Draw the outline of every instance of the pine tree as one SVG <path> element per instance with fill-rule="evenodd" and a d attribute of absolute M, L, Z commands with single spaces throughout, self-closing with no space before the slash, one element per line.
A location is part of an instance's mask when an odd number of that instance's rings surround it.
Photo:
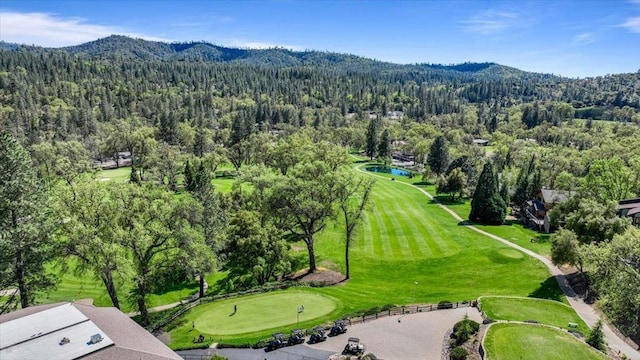
<path fill-rule="evenodd" d="M 503 224 L 506 214 L 506 205 L 499 192 L 497 175 L 494 172 L 491 162 L 487 162 L 484 167 L 477 184 L 471 203 L 471 211 L 469 217 L 470 220 L 486 224 Z"/>
<path fill-rule="evenodd" d="M 385 129 L 382 134 L 379 142 L 377 148 L 377 157 L 384 160 L 386 163 L 386 160 L 390 157 L 391 153 L 390 148 L 390 142 L 388 129 Z"/>
<path fill-rule="evenodd" d="M 602 329 L 602 321 L 598 320 L 594 327 L 591 331 L 586 339 L 587 343 L 598 350 L 606 353 L 606 344 L 604 339 L 604 335 Z"/>
<path fill-rule="evenodd" d="M 44 269 L 44 264 L 53 259 L 55 250 L 50 235 L 54 233 L 46 194 L 38 179 L 28 153 L 10 134 L 1 131 L 0 136 L 0 289 L 17 287 L 22 309 L 32 305 L 37 292 L 49 288 L 53 285 L 53 281 Z M 0 313 L 12 309 L 16 299 L 14 295 L 8 299 L 0 309 Z"/>
<path fill-rule="evenodd" d="M 434 142 L 431 146 L 428 154 L 427 163 L 430 167 L 433 172 L 437 175 L 443 174 L 447 170 L 449 163 L 449 144 L 446 138 L 442 135 L 436 138 Z"/>
<path fill-rule="evenodd" d="M 375 155 L 377 147 L 377 119 L 371 119 L 368 128 L 366 136 L 366 147 L 365 152 L 368 157 L 372 160 Z"/>
<path fill-rule="evenodd" d="M 194 182 L 195 178 L 193 173 L 193 169 L 191 165 L 189 160 L 188 159 L 185 165 L 184 176 L 184 186 L 187 191 L 193 191 L 194 189 Z"/>

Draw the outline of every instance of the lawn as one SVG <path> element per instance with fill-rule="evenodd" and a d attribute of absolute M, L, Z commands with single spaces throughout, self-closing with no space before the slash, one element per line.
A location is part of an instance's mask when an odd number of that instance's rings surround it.
<path fill-rule="evenodd" d="M 566 329 L 569 322 L 578 324 L 577 330 L 586 335 L 589 330 L 587 326 L 570 306 L 555 301 L 527 298 L 505 297 L 498 297 L 489 296 L 481 298 L 480 302 L 481 308 L 491 319 L 496 320 L 525 321 L 534 320 L 540 323 Z"/>
<path fill-rule="evenodd" d="M 102 282 L 92 274 L 88 272 L 84 274 L 75 274 L 73 270 L 75 266 L 75 260 L 73 259 L 68 262 L 68 270 L 62 271 L 61 267 L 57 266 L 52 263 L 46 266 L 47 271 L 59 277 L 60 281 L 53 290 L 48 292 L 39 294 L 36 300 L 39 303 L 51 303 L 69 301 L 74 301 L 82 299 L 92 298 L 95 306 L 113 306 Z M 181 301 L 188 298 L 197 292 L 198 288 L 198 282 L 194 281 L 176 285 L 172 288 L 165 289 L 160 293 L 147 295 L 147 305 L 149 308 Z M 120 302 L 121 309 L 124 313 L 136 310 L 136 305 L 127 299 L 132 287 L 132 281 L 116 277 L 115 281 L 118 288 L 118 295 Z"/>
<path fill-rule="evenodd" d="M 488 358 L 495 360 L 510 360 L 514 359 L 529 360 L 536 360 L 540 359 L 551 360 L 603 360 L 608 358 L 603 354 L 598 352 L 568 333 L 560 330 L 542 326 L 504 323 L 492 325 L 488 331 L 483 344 Z"/>
<path fill-rule="evenodd" d="M 518 221 L 508 220 L 505 225 L 497 226 L 485 225 L 469 222 L 480 229 L 503 238 L 520 246 L 547 257 L 550 257 L 550 250 L 549 235 L 538 232 L 529 228 L 524 227 L 522 223 Z M 452 210 L 463 219 L 467 220 L 471 209 L 470 200 L 466 198 L 462 200 L 450 201 L 449 197 L 445 195 L 436 195 L 436 185 L 423 185 L 419 176 L 411 179 L 400 176 L 393 176 L 394 180 L 412 184 L 423 189 L 435 197 L 435 199 Z M 391 175 L 377 173 L 376 175 L 391 178 Z M 361 165 L 360 168 L 364 169 L 365 165 Z M 530 240 L 535 238 L 535 243 Z"/>
<path fill-rule="evenodd" d="M 279 327 L 297 324 L 299 318 L 301 326 L 311 326 L 321 319 L 332 314 L 336 316 L 340 311 L 340 301 L 331 297 L 306 291 L 296 290 L 286 290 L 217 301 L 204 304 L 196 307 L 187 313 L 170 333 L 172 341 L 183 344 L 192 343 L 193 338 L 200 334 L 207 334 L 207 339 L 211 338 L 216 342 L 223 342 L 235 338 L 240 334 L 246 337 L 256 333 L 263 337 L 269 335 L 264 330 L 275 327 Z M 304 306 L 303 312 L 298 313 L 299 306 Z"/>
<path fill-rule="evenodd" d="M 363 226 L 356 233 L 351 250 L 351 280 L 338 286 L 319 288 L 303 288 L 295 291 L 325 295 L 338 300 L 338 310 L 316 319 L 315 323 L 322 323 L 355 312 L 389 304 L 434 303 L 445 300 L 454 301 L 470 300 L 486 294 L 548 297 L 560 300 L 563 294 L 542 263 L 498 242 L 459 225 L 457 221 L 418 190 L 395 181 L 379 178 L 372 194 L 372 204 L 365 217 Z M 344 272 L 344 237 L 342 224 L 336 223 L 328 226 L 316 239 L 316 252 L 319 265 Z M 255 317 L 252 329 L 264 329 L 247 334 L 225 337 L 225 342 L 245 343 L 268 337 L 275 331 L 287 331 L 296 325 L 293 316 L 288 324 L 277 325 L 260 317 Z M 192 337 L 172 336 L 172 348 L 190 347 Z M 217 337 L 216 329 L 197 318 L 204 335 Z M 229 312 L 229 306 L 214 301 L 210 306 L 221 306 L 223 314 Z M 294 244 L 297 253 L 307 252 L 301 244 Z"/>
<path fill-rule="evenodd" d="M 130 179 L 131 171 L 131 167 L 121 167 L 121 168 L 101 170 L 96 173 L 96 179 L 99 181 L 107 181 L 126 182 Z"/>

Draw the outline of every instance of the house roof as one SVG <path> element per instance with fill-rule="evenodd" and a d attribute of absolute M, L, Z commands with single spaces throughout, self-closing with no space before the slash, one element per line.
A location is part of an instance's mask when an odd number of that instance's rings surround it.
<path fill-rule="evenodd" d="M 625 209 L 629 209 L 633 208 L 638 207 L 640 206 L 640 198 L 638 198 L 634 199 L 620 200 L 619 203 L 618 209 L 620 210 Z"/>
<path fill-rule="evenodd" d="M 31 307 L 0 316 L 0 357 L 4 360 L 32 358 L 105 360 L 110 359 L 163 360 L 182 360 L 178 355 L 116 308 L 102 308 L 74 303 L 58 303 Z M 91 336 L 99 333 L 102 340 L 96 343 L 91 343 Z M 70 339 L 68 343 L 61 345 L 62 338 Z"/>
<path fill-rule="evenodd" d="M 542 189 L 541 192 L 544 203 L 551 204 L 557 204 L 565 202 L 568 200 L 568 197 L 572 196 L 576 193 L 570 191 L 570 192 L 561 191 L 557 190 L 546 189 Z"/>
<path fill-rule="evenodd" d="M 640 206 L 633 208 L 628 211 L 626 215 L 629 216 L 634 215 L 640 213 Z"/>

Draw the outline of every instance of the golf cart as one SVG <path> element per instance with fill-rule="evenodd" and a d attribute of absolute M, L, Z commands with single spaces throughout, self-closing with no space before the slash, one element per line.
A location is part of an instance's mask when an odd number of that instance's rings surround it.
<path fill-rule="evenodd" d="M 327 338 L 324 328 L 320 326 L 319 326 L 312 328 L 310 338 L 308 342 L 312 344 L 325 341 Z"/>
<path fill-rule="evenodd" d="M 281 333 L 275 333 L 272 335 L 274 339 L 269 340 L 269 341 L 266 348 L 265 347 L 265 351 L 272 351 L 285 346 L 287 343 L 284 338 L 284 335 Z"/>
<path fill-rule="evenodd" d="M 343 351 L 343 355 L 354 355 L 358 356 L 363 354 L 365 350 L 365 348 L 364 344 L 360 343 L 359 338 L 351 337 L 348 340 L 348 342 Z"/>
<path fill-rule="evenodd" d="M 294 329 L 296 330 L 292 330 L 290 337 L 288 338 L 287 345 L 290 346 L 298 344 L 304 343 L 305 339 L 303 332 L 299 329 Z"/>
<path fill-rule="evenodd" d="M 345 323 L 343 320 L 336 320 L 330 331 L 329 336 L 336 336 L 345 333 L 347 330 Z"/>

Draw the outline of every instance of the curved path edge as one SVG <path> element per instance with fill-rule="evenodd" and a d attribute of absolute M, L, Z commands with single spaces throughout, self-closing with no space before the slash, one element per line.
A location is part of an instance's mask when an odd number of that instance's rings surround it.
<path fill-rule="evenodd" d="M 570 305 L 589 327 L 593 327 L 600 318 L 593 308 L 593 307 L 579 299 L 561 270 L 548 259 L 530 250 L 513 243 L 505 239 L 480 229 L 470 224 L 448 207 L 438 202 L 435 197 L 425 190 L 409 183 L 398 181 L 396 183 L 411 187 L 421 192 L 427 197 L 448 213 L 465 227 L 520 251 L 542 262 L 549 270 L 551 274 L 557 281 L 559 286 L 565 295 Z M 640 353 L 639 349 L 635 349 L 621 338 L 612 330 L 607 322 L 603 321 L 603 331 L 609 347 L 614 350 L 623 353 L 631 360 L 640 360 Z M 354 167 L 359 171 L 373 177 L 389 180 L 388 178 L 367 172 L 361 168 L 363 165 Z"/>

